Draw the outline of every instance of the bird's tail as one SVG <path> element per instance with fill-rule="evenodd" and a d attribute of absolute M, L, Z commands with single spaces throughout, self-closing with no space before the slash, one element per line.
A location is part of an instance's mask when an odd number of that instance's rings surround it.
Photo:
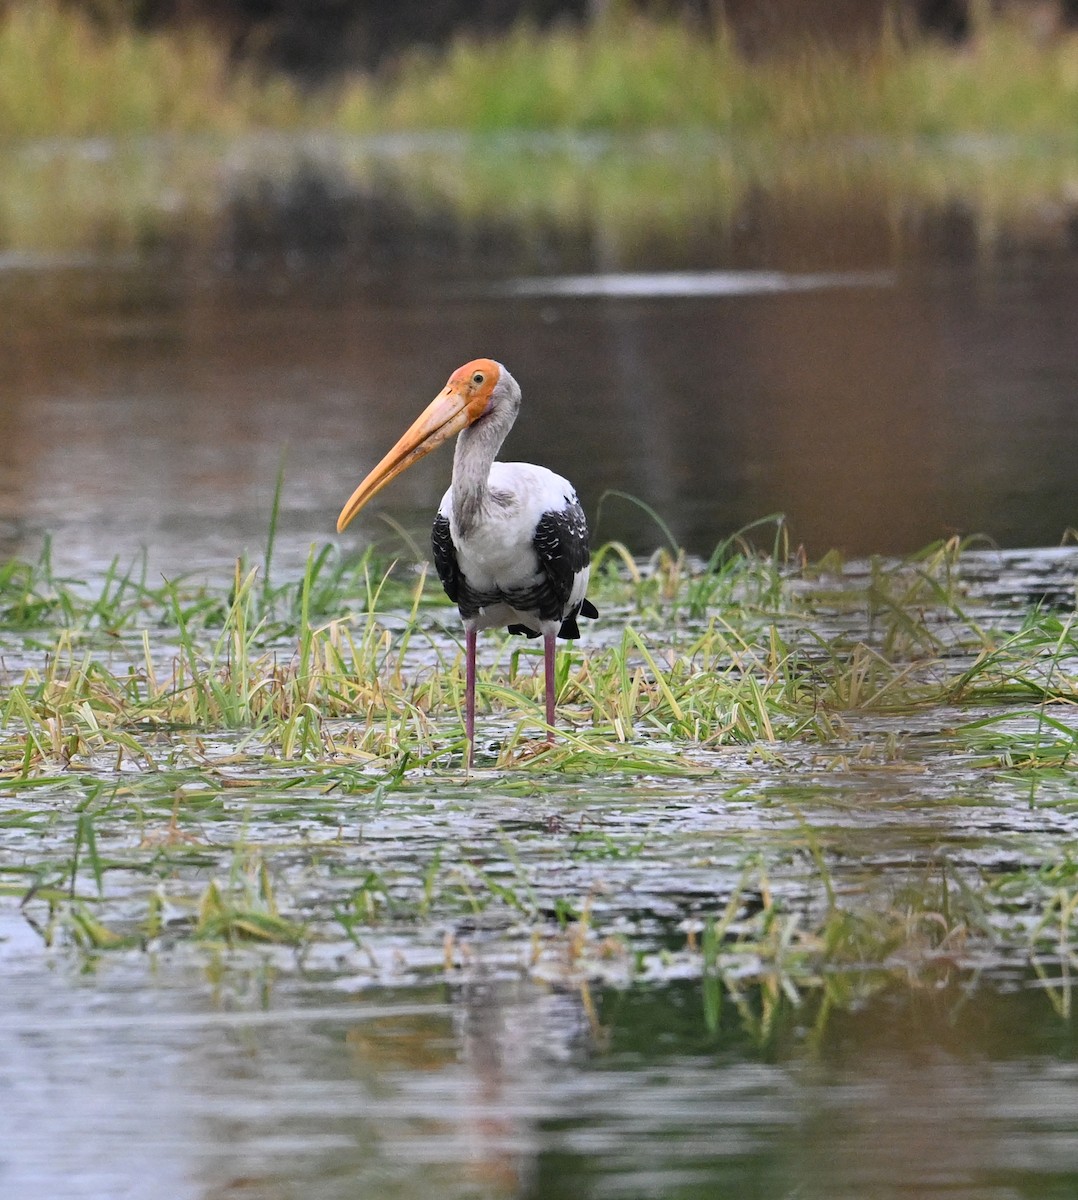
<path fill-rule="evenodd" d="M 559 630 L 558 636 L 564 639 L 571 640 L 579 638 L 580 633 L 577 621 L 578 616 L 589 618 L 597 618 L 599 614 L 596 608 L 586 597 L 577 609 L 564 619 Z"/>

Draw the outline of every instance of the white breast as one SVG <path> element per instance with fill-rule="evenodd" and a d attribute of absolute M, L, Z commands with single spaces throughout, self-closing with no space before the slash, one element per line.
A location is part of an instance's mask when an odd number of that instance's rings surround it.
<path fill-rule="evenodd" d="M 512 589 L 539 576 L 539 566 L 532 544 L 537 524 L 544 513 L 560 511 L 576 501 L 575 491 L 568 481 L 546 468 L 530 464 L 494 462 L 489 477 L 492 492 L 504 498 L 504 502 L 492 504 L 465 536 L 458 528 L 452 509 L 452 488 L 446 492 L 439 507 L 440 514 L 448 518 L 462 573 L 474 589 L 483 590 L 498 588 Z"/>

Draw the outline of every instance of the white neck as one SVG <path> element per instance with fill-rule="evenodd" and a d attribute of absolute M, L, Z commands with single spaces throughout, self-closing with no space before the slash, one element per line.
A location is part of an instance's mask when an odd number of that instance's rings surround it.
<path fill-rule="evenodd" d="M 490 506 L 489 476 L 491 467 L 515 420 L 519 406 L 519 388 L 509 373 L 504 369 L 492 396 L 490 410 L 474 424 L 464 429 L 459 435 L 455 446 L 452 484 L 454 517 L 457 528 L 462 532 L 470 531 Z"/>

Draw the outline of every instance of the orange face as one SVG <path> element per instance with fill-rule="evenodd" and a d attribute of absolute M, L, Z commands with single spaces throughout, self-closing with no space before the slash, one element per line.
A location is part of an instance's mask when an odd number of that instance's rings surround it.
<path fill-rule="evenodd" d="M 337 522 L 337 532 L 342 531 L 368 501 L 402 472 L 454 435 L 483 416 L 489 409 L 492 393 L 500 376 L 499 364 L 489 359 L 476 359 L 457 369 L 450 377 L 445 387 L 353 493 L 342 510 Z"/>
<path fill-rule="evenodd" d="M 480 358 L 463 365 L 450 376 L 443 394 L 456 394 L 464 400 L 470 415 L 469 425 L 486 412 L 492 391 L 500 375 L 500 366 L 492 360 Z"/>

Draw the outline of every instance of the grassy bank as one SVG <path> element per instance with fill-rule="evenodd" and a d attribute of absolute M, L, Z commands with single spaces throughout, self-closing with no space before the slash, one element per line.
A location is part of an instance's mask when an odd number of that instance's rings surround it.
<path fill-rule="evenodd" d="M 356 132 L 429 129 L 506 130 L 622 130 L 701 128 L 738 136 L 787 140 L 866 133 L 894 137 L 983 134 L 1044 138 L 1073 146 L 1078 126 L 1078 38 L 1035 39 L 1025 28 L 1000 22 L 985 23 L 969 45 L 960 49 L 884 36 L 874 48 L 853 56 L 810 46 L 776 59 L 748 60 L 727 32 L 710 39 L 690 26 L 616 14 L 581 30 L 569 26 L 542 33 L 526 27 L 495 41 L 459 41 L 443 54 L 411 54 L 379 78 L 355 76 L 325 94 L 303 96 L 287 82 L 231 66 L 219 38 L 200 31 L 149 36 L 118 26 L 103 30 L 48 2 L 12 4 L 0 20 L 0 137 L 19 138 L 181 131 L 233 131 L 262 127 L 316 126 Z"/>
<path fill-rule="evenodd" d="M 74 11 L 45 0 L 41 3 L 12 3 L 0 16 L 0 139 L 15 139 L 207 131 L 229 133 L 261 125 L 279 125 L 297 121 L 304 112 L 294 89 L 282 79 L 258 79 L 245 70 L 231 68 L 219 40 L 197 31 L 181 35 L 146 35 L 118 23 L 105 28 L 96 27 Z"/>
<path fill-rule="evenodd" d="M 687 26 L 621 19 L 612 24 L 543 34 L 524 29 L 499 42 L 458 43 L 444 59 L 408 59 L 375 105 L 380 120 L 394 127 L 459 127 L 475 129 L 635 130 L 653 128 L 704 128 L 739 137 L 759 137 L 781 141 L 860 134 L 907 137 L 976 133 L 1060 138 L 1072 144 L 1078 92 L 1078 38 L 1039 45 L 1017 28 L 1001 23 L 987 24 L 969 47 L 959 50 L 928 42 L 903 43 L 885 36 L 873 50 L 854 56 L 807 44 L 801 51 L 758 60 L 746 59 L 727 32 L 709 40 Z"/>

